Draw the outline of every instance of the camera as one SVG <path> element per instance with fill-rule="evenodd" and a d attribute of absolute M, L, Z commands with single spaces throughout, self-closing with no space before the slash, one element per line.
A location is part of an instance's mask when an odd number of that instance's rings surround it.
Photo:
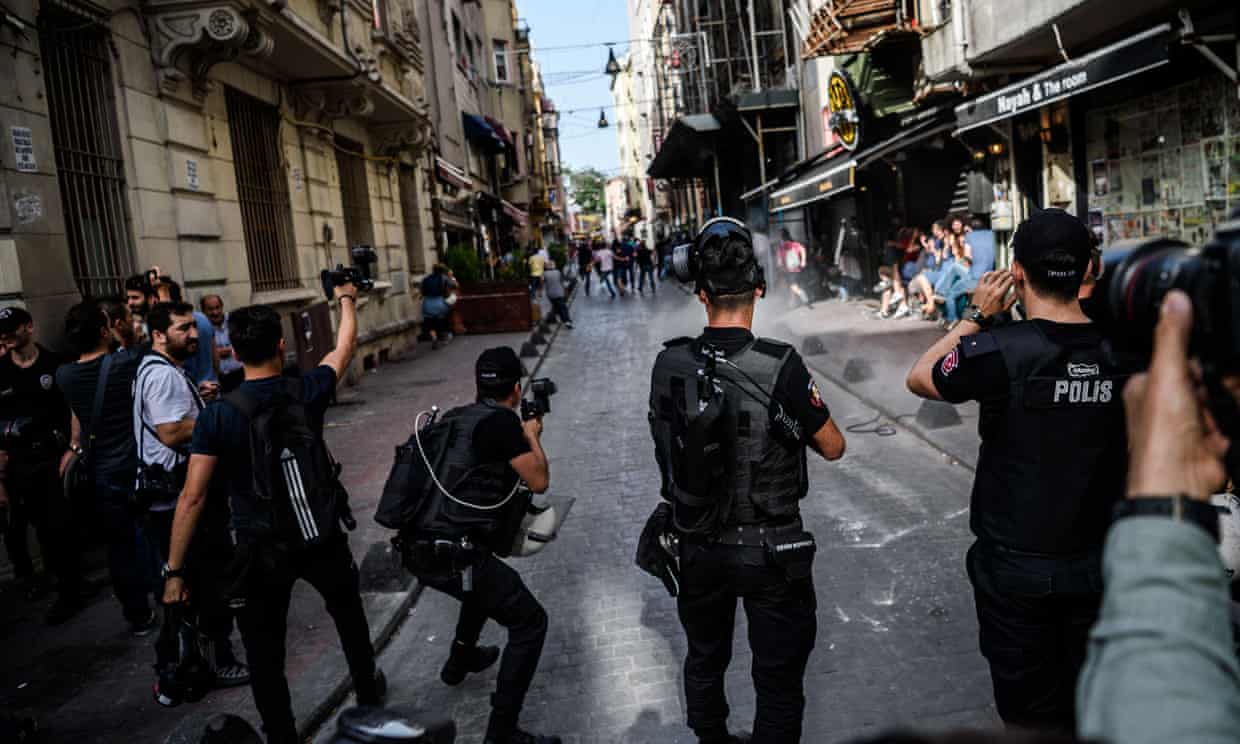
<path fill-rule="evenodd" d="M 1082 304 L 1087 315 L 1097 323 L 1116 351 L 1128 355 L 1147 367 L 1152 350 L 1153 333 L 1165 295 L 1174 288 L 1186 292 L 1193 305 L 1193 326 L 1188 354 L 1200 358 L 1210 408 L 1221 430 L 1234 440 L 1240 437 L 1240 410 L 1221 384 L 1224 375 L 1240 373 L 1240 219 L 1222 225 L 1209 243 L 1193 248 L 1182 242 L 1164 238 L 1120 241 L 1103 252 L 1103 271 L 1091 298 Z M 1228 472 L 1240 476 L 1240 447 L 1233 446 L 1228 456 Z"/>
<path fill-rule="evenodd" d="M 550 398 L 558 391 L 555 383 L 548 378 L 540 378 L 529 381 L 529 390 L 533 396 L 532 400 L 521 400 L 521 419 L 525 421 L 541 417 L 551 411 Z"/>
<path fill-rule="evenodd" d="M 364 292 L 371 290 L 375 286 L 370 267 L 377 262 L 377 255 L 371 246 L 367 244 L 354 245 L 350 250 L 350 255 L 354 265 L 347 267 L 339 263 L 335 269 L 323 269 L 320 277 L 326 298 L 330 301 L 333 297 L 334 287 L 351 283 L 357 286 L 358 290 Z"/>

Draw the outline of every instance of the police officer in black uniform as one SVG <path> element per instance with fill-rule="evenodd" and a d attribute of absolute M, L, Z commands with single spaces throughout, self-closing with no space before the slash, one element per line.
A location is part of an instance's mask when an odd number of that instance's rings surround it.
<path fill-rule="evenodd" d="M 814 540 L 801 526 L 798 502 L 808 493 L 806 446 L 832 461 L 842 456 L 846 445 L 802 359 L 789 345 L 751 334 L 755 302 L 766 291 L 762 271 L 754 256 L 751 233 L 740 221 L 720 217 L 704 225 L 695 241 L 697 297 L 705 306 L 709 324 L 698 338 L 670 340 L 654 365 L 649 415 L 662 477 L 662 496 L 672 502 L 680 535 L 680 589 L 677 609 L 689 643 L 684 672 L 688 723 L 702 742 L 742 742 L 748 739 L 728 733 L 724 678 L 731 656 L 736 602 L 742 598 L 748 620 L 757 702 L 753 739 L 765 744 L 800 741 L 804 704 L 803 675 L 816 636 L 816 600 L 811 571 Z M 682 444 L 694 440 L 687 430 L 717 409 L 718 440 L 691 453 Z M 690 506 L 706 500 L 717 506 L 711 528 L 699 529 L 686 524 Z M 696 496 L 686 494 L 693 473 L 713 470 L 717 473 Z"/>
<path fill-rule="evenodd" d="M 967 569 L 974 590 L 981 650 L 989 662 L 998 713 L 1009 726 L 1073 731 L 1075 682 L 1086 656 L 1087 634 L 1097 618 L 1102 592 L 1100 556 L 1113 505 L 1125 495 L 1126 439 L 1121 394 L 1128 371 L 1081 309 L 1077 297 L 1093 256 L 1091 234 L 1079 220 L 1057 208 L 1035 212 L 1015 233 L 1013 268 L 983 275 L 961 323 L 926 352 L 909 373 L 908 389 L 925 398 L 956 403 L 976 399 L 981 405 L 979 432 L 982 440 L 971 501 L 971 527 L 977 539 L 968 552 Z M 1028 320 L 993 328 L 990 321 L 1020 300 Z"/>
<path fill-rule="evenodd" d="M 522 516 L 501 505 L 525 503 L 514 497 L 520 484 L 537 494 L 548 490 L 550 475 L 548 461 L 541 445 L 542 419 L 523 421 L 518 413 L 524 369 L 517 354 L 508 346 L 485 349 L 476 362 L 477 402 L 446 412 L 439 421 L 452 422 L 456 431 L 441 458 L 436 486 L 452 494 L 441 514 L 427 516 L 408 537 L 407 565 L 424 584 L 460 600 L 461 609 L 449 657 L 441 671 L 442 682 L 457 686 L 467 675 L 489 668 L 501 656 L 497 647 L 476 645 L 488 618 L 507 628 L 508 642 L 503 651 L 484 744 L 560 744 L 560 737 L 531 734 L 518 727 L 520 713 L 540 658 L 548 626 L 547 613 L 514 569 L 493 553 L 509 552 L 496 541 L 512 542 L 511 532 L 504 527 L 512 517 Z M 482 504 L 484 509 L 474 509 L 461 504 Z"/>

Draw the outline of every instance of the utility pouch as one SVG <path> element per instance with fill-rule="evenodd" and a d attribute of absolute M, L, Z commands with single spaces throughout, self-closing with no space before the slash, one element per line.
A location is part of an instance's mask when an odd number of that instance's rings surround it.
<path fill-rule="evenodd" d="M 784 571 L 788 581 L 804 580 L 810 576 L 817 543 L 812 534 L 797 525 L 791 525 L 787 527 L 768 529 L 764 544 L 768 555 L 773 563 Z"/>

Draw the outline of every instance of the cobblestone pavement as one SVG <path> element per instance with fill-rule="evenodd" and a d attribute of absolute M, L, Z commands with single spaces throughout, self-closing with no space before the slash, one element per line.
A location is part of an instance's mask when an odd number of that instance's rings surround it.
<path fill-rule="evenodd" d="M 695 300 L 665 284 L 657 298 L 578 297 L 572 309 L 577 328 L 560 332 L 541 371 L 560 386 L 543 434 L 552 469 L 552 493 L 578 498 L 559 540 L 535 557 L 512 561 L 550 613 L 549 637 L 522 720 L 527 729 L 562 734 L 567 742 L 692 742 L 685 726 L 681 667 L 686 647 L 673 602 L 658 583 L 632 565 L 637 536 L 657 499 L 658 478 L 645 416 L 651 364 L 665 338 L 698 333 L 705 316 Z M 806 522 L 820 543 L 814 570 L 819 602 L 819 634 L 807 675 L 806 742 L 839 741 L 898 725 L 935 729 L 997 726 L 986 667 L 977 650 L 975 621 L 962 557 L 969 542 L 966 505 L 971 473 L 901 429 L 893 436 L 849 433 L 847 455 L 835 464 L 811 458 L 811 494 L 802 504 Z M 494 682 L 494 669 L 451 689 L 439 683 L 459 604 L 428 589 L 380 660 L 391 680 L 390 701 L 455 719 L 464 743 L 481 741 Z M 742 611 L 738 612 L 737 647 L 727 681 L 733 728 L 749 729 L 754 705 Z M 866 423 L 876 414 L 857 398 L 820 378 L 823 394 L 841 428 Z M 483 642 L 503 643 L 503 630 L 489 624 Z"/>

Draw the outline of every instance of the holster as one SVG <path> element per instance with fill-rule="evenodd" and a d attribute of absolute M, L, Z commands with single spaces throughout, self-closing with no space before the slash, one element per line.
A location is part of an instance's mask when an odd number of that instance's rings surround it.
<path fill-rule="evenodd" d="M 402 565 L 411 573 L 420 577 L 445 577 L 461 573 L 468 567 L 475 566 L 485 558 L 488 551 L 484 548 L 460 539 L 456 540 L 430 535 L 419 535 L 415 536 L 399 534 L 391 539 L 393 546 L 401 557 Z"/>
<path fill-rule="evenodd" d="M 812 534 L 802 528 L 799 522 L 788 525 L 767 528 L 764 544 L 770 560 L 784 571 L 788 581 L 802 580 L 810 577 L 816 548 L 816 542 Z"/>

